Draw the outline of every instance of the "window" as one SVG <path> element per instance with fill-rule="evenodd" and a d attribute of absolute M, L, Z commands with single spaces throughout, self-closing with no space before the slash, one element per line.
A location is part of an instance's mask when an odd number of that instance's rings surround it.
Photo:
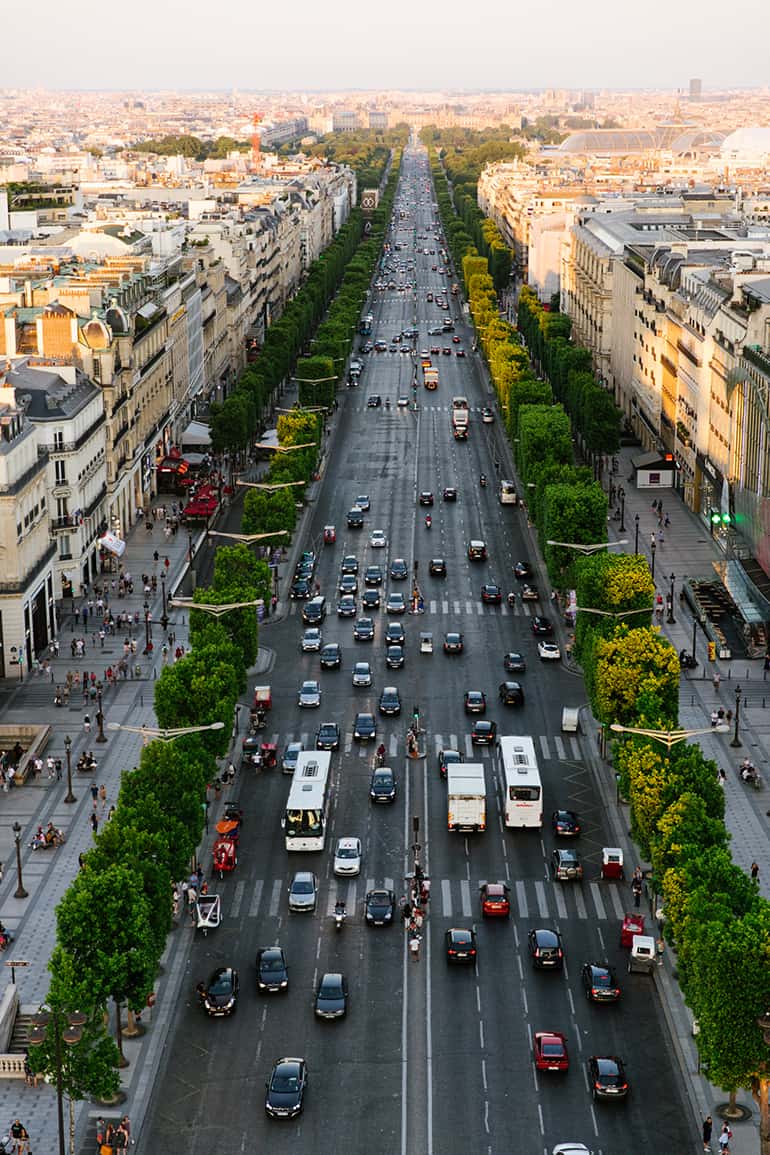
<path fill-rule="evenodd" d="M 63 460 L 57 460 L 54 462 L 55 470 L 55 480 L 57 485 L 66 484 L 67 479 L 66 476 L 66 462 Z"/>
<path fill-rule="evenodd" d="M 64 445 L 64 436 L 63 431 L 59 430 L 54 433 L 54 449 L 59 452 L 63 451 Z"/>
<path fill-rule="evenodd" d="M 63 535 L 58 538 L 59 548 L 59 557 L 67 557 L 71 556 L 70 545 L 70 537 L 67 535 Z"/>

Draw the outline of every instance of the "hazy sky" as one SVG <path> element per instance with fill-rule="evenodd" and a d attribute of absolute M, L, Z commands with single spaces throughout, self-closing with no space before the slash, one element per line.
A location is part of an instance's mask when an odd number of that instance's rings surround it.
<path fill-rule="evenodd" d="M 148 89 L 169 88 L 312 89 L 371 88 L 456 89 L 475 88 L 512 89 L 552 87 L 685 88 L 690 77 L 702 77 L 705 88 L 770 84 L 767 50 L 770 15 L 768 0 L 744 0 L 733 13 L 717 0 L 501 0 L 461 4 L 456 0 L 297 0 L 212 3 L 208 0 L 135 0 L 120 7 L 63 5 L 60 0 L 33 0 L 33 21 L 25 4 L 6 2 L 0 10 L 0 41 L 4 42 L 0 87 Z"/>

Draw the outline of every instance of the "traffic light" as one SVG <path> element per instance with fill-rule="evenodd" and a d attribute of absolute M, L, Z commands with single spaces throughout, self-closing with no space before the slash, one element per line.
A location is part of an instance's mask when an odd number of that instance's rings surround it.
<path fill-rule="evenodd" d="M 708 641 L 708 659 L 711 663 L 716 661 L 716 644 L 712 641 Z"/>

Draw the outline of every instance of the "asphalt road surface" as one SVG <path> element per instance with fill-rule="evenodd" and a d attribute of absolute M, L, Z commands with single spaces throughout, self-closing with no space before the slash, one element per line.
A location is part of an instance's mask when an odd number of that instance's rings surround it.
<path fill-rule="evenodd" d="M 544 588 L 521 510 L 498 503 L 495 466 L 498 426 L 481 423 L 480 408 L 492 400 L 472 353 L 472 335 L 444 268 L 425 151 L 411 148 L 405 156 L 391 235 L 380 278 L 386 288 L 372 291 L 373 340 L 387 340 L 416 323 L 418 358 L 390 351 L 365 355 L 361 382 L 344 397 L 332 457 L 306 545 L 319 553 L 318 580 L 329 604 L 323 639 L 343 644 L 342 669 L 320 672 L 317 654 L 300 654 L 301 603 L 294 603 L 287 619 L 262 631 L 261 644 L 275 649 L 268 736 L 282 747 L 295 738 L 311 749 L 319 722 L 336 719 L 344 737 L 333 759 L 333 789 L 326 850 L 288 856 L 280 823 L 290 779 L 279 770 L 241 774 L 236 787 L 246 813 L 237 872 L 216 885 L 223 898 L 223 925 L 190 946 L 189 980 L 155 1091 L 147 1149 L 173 1155 L 252 1151 L 434 1155 L 450 1152 L 541 1153 L 566 1140 L 581 1140 L 601 1155 L 626 1155 L 632 1149 L 678 1153 L 694 1149 L 652 977 L 626 974 L 626 952 L 619 947 L 620 915 L 632 905 L 628 885 L 598 880 L 606 823 L 585 757 L 585 737 L 560 734 L 561 708 L 585 701 L 583 682 L 557 662 L 539 662 L 530 616 L 551 606 L 482 607 L 479 586 L 487 580 L 515 589 L 512 565 L 530 559 Z M 486 748 L 472 751 L 462 698 L 466 689 L 484 689 L 499 733 L 532 735 L 545 788 L 543 830 L 512 834 L 503 827 L 493 756 Z M 365 565 L 404 558 L 417 575 L 426 613 L 386 618 L 383 597 L 392 590 L 410 595 L 412 582 L 384 582 L 374 643 L 354 643 L 352 620 L 335 616 L 340 559 L 350 552 L 359 560 L 359 597 Z M 408 957 L 402 925 L 368 930 L 363 919 L 363 894 L 374 884 L 403 895 L 412 865 L 413 817 L 418 817 L 422 858 L 433 889 L 419 962 Z M 449 747 L 486 766 L 488 830 L 474 837 L 446 831 L 446 786 L 437 773 L 437 751 Z M 355 710 L 376 710 L 381 688 L 396 684 L 404 706 L 400 719 L 378 719 L 378 732 L 399 780 L 395 804 L 374 807 L 367 796 L 375 743 L 361 747 L 351 739 Z M 270 1121 L 264 1114 L 264 1081 L 273 1061 L 281 1055 L 305 1056 L 311 1076 L 304 1114 L 295 1122 Z M 557 805 L 580 811 L 584 882 L 559 886 L 549 879 L 550 813 Z M 233 1018 L 209 1020 L 195 1004 L 194 984 L 224 963 L 239 968 L 242 994 Z M 585 1061 L 592 1054 L 617 1054 L 624 1058 L 632 1090 L 625 1103 L 592 1104 Z M 580 993 L 580 965 L 608 959 L 617 966 L 623 993 L 619 1006 L 595 1007 Z M 350 986 L 349 1014 L 341 1023 L 315 1021 L 312 993 L 320 973 L 344 971 Z M 284 995 L 259 996 L 255 981 L 255 951 L 278 942 L 287 951 L 291 985 Z M 561 930 L 567 963 L 560 973 L 535 972 L 527 954 L 527 931 L 536 926 Z M 566 1076 L 535 1073 L 532 1033 L 546 1029 L 566 1034 L 572 1064 Z M 503 707 L 496 699 L 506 649 L 526 656 L 524 707 Z M 315 915 L 288 914 L 287 887 L 294 870 L 310 868 L 319 876 L 320 900 Z M 448 967 L 443 944 L 448 927 L 477 928 L 477 967 Z M 331 869 L 334 842 L 347 834 L 362 838 L 363 870 L 355 880 L 335 880 Z M 511 920 L 481 920 L 478 891 L 482 880 L 506 880 L 511 886 Z M 382 638 L 387 621 L 402 620 L 406 631 L 405 668 L 386 671 Z M 423 715 L 425 759 L 406 761 L 405 732 L 414 702 Z M 451 397 L 467 395 L 471 411 L 469 440 L 455 443 L 451 430 Z M 432 356 L 441 378 L 437 393 L 423 390 L 418 351 L 436 345 L 453 351 Z M 320 710 L 300 710 L 295 703 L 299 683 L 320 676 L 324 698 Z M 345 514 L 360 493 L 372 500 L 362 532 L 345 529 Z M 440 648 L 446 630 L 464 633 L 465 655 L 446 658 Z M 350 671 L 355 661 L 370 661 L 374 685 L 353 690 Z M 335 933 L 331 912 L 338 895 L 346 899 L 349 916 L 343 933 Z M 487 542 L 489 561 L 470 564 L 465 553 L 471 537 Z M 427 333 L 451 315 L 462 345 Z M 418 494 L 433 491 L 432 529 L 426 530 Z M 448 577 L 429 578 L 428 561 L 445 557 Z M 427 629 L 434 635 L 433 655 L 419 653 L 418 636 Z M 416 375 L 418 411 L 396 405 L 399 394 L 411 399 Z M 322 546 L 323 525 L 337 525 L 336 545 Z M 386 550 L 368 546 L 375 527 L 387 534 Z M 443 289 L 451 307 L 445 311 L 425 298 Z M 457 504 L 441 501 L 443 486 L 457 486 Z M 391 408 L 366 406 L 373 393 L 390 399 Z"/>

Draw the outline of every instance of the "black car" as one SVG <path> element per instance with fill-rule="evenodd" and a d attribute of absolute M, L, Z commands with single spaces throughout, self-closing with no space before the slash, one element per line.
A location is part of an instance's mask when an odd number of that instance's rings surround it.
<path fill-rule="evenodd" d="M 347 514 L 346 519 L 348 528 L 353 529 L 362 529 L 364 525 L 364 518 L 363 511 L 359 510 L 350 510 Z"/>
<path fill-rule="evenodd" d="M 500 605 L 502 601 L 502 592 L 499 585 L 492 583 L 485 583 L 481 588 L 481 599 L 484 604 Z"/>
<path fill-rule="evenodd" d="M 379 609 L 381 600 L 378 588 L 368 588 L 364 590 L 362 597 L 362 608 L 366 610 Z"/>
<path fill-rule="evenodd" d="M 370 797 L 373 802 L 380 803 L 387 803 L 395 801 L 397 790 L 395 776 L 392 769 L 385 767 L 380 767 L 373 771 L 370 786 Z"/>
<path fill-rule="evenodd" d="M 497 726 L 495 721 L 483 719 L 474 722 L 471 732 L 471 741 L 473 745 L 490 745 L 494 744 L 497 734 Z"/>
<path fill-rule="evenodd" d="M 447 749 L 439 751 L 438 758 L 438 768 L 441 777 L 446 778 L 447 774 L 447 767 L 451 764 L 462 763 L 464 759 L 462 755 L 459 751 L 451 749 Z"/>
<path fill-rule="evenodd" d="M 353 634 L 355 641 L 372 641 L 374 637 L 374 624 L 372 618 L 364 617 L 358 619 L 354 625 Z"/>
<path fill-rule="evenodd" d="M 453 502 L 457 500 L 457 489 L 454 487 L 445 487 L 442 494 L 443 500 L 447 502 Z"/>
<path fill-rule="evenodd" d="M 385 645 L 398 645 L 403 646 L 405 641 L 405 633 L 403 625 L 399 622 L 388 623 L 385 635 Z"/>
<path fill-rule="evenodd" d="M 579 836 L 581 828 L 578 816 L 574 811 L 570 810 L 560 809 L 552 812 L 551 821 L 553 833 L 557 836 L 568 837 Z"/>
<path fill-rule="evenodd" d="M 374 395 L 370 395 L 367 401 L 367 407 L 375 408 L 381 406 L 381 396 L 377 394 L 372 394 Z"/>
<path fill-rule="evenodd" d="M 340 597 L 337 604 L 337 613 L 339 617 L 354 617 L 357 611 L 356 598 L 351 594 L 345 594 Z"/>
<path fill-rule="evenodd" d="M 447 929 L 445 935 L 446 955 L 448 963 L 466 963 L 475 964 L 477 953 L 475 932 L 471 929 L 457 928 Z"/>
<path fill-rule="evenodd" d="M 528 932 L 528 947 L 533 966 L 538 969 L 561 969 L 563 965 L 563 952 L 560 932 L 548 929 L 533 929 Z"/>
<path fill-rule="evenodd" d="M 535 615 L 531 620 L 531 626 L 533 634 L 540 636 L 551 636 L 553 633 L 553 627 L 551 622 L 548 618 L 541 615 Z"/>
<path fill-rule="evenodd" d="M 402 645 L 393 645 L 387 646 L 386 655 L 386 666 L 390 669 L 401 669 L 404 665 L 404 653 Z"/>
<path fill-rule="evenodd" d="M 266 1082 L 265 1112 L 273 1118 L 294 1118 L 302 1112 L 304 1097 L 308 1081 L 307 1067 L 304 1059 L 287 1057 L 276 1061 Z"/>
<path fill-rule="evenodd" d="M 524 704 L 524 692 L 520 682 L 507 680 L 500 683 L 498 693 L 500 701 L 505 705 L 520 706 Z"/>
<path fill-rule="evenodd" d="M 611 1099 L 626 1098 L 629 1088 L 622 1060 L 615 1056 L 591 1056 L 587 1062 L 589 1083 L 593 1099 Z"/>
<path fill-rule="evenodd" d="M 429 575 L 432 576 L 447 577 L 447 570 L 446 563 L 444 558 L 432 558 L 429 563 Z"/>
<path fill-rule="evenodd" d="M 393 686 L 387 686 L 382 689 L 379 701 L 379 710 L 382 715 L 399 715 L 401 711 L 401 705 L 400 698 L 397 687 Z"/>
<path fill-rule="evenodd" d="M 458 632 L 451 631 L 446 633 L 443 648 L 445 654 L 462 654 L 464 647 L 463 635 Z"/>
<path fill-rule="evenodd" d="M 506 672 L 515 673 L 521 673 L 526 671 L 526 662 L 524 658 L 520 653 L 514 652 L 507 652 L 504 657 L 504 668 Z"/>
<path fill-rule="evenodd" d="M 527 562 L 519 561 L 514 566 L 514 574 L 517 579 L 522 581 L 533 576 L 532 566 Z"/>
<path fill-rule="evenodd" d="M 320 978 L 316 993 L 315 1006 L 315 1015 L 319 1018 L 330 1020 L 344 1017 L 347 1009 L 348 991 L 346 979 L 341 973 L 333 972 L 323 974 Z"/>
<path fill-rule="evenodd" d="M 341 575 L 356 575 L 358 572 L 358 563 L 357 558 L 353 555 L 345 555 L 342 560 L 340 568 Z"/>
<path fill-rule="evenodd" d="M 262 759 L 261 748 L 263 737 L 261 734 L 247 734 L 242 741 L 242 748 L 240 769 L 245 769 L 256 765 L 260 765 Z"/>
<path fill-rule="evenodd" d="M 376 720 L 373 714 L 366 712 L 360 712 L 356 714 L 354 724 L 353 735 L 356 740 L 362 741 L 375 740 L 377 731 Z"/>
<path fill-rule="evenodd" d="M 324 645 L 320 653 L 320 666 L 324 669 L 333 669 L 340 668 L 342 660 L 342 651 L 339 643 L 333 642 Z"/>
<path fill-rule="evenodd" d="M 483 691 L 471 690 L 467 690 L 464 696 L 464 708 L 466 714 L 484 714 L 486 711 L 486 696 Z"/>
<path fill-rule="evenodd" d="M 291 599 L 300 600 L 307 600 L 312 596 L 313 592 L 312 581 L 307 577 L 296 577 L 290 586 L 289 595 Z"/>
<path fill-rule="evenodd" d="M 356 575 L 351 573 L 341 573 L 338 585 L 338 591 L 339 595 L 356 595 L 358 592 L 358 580 Z"/>
<path fill-rule="evenodd" d="M 620 990 L 614 970 L 608 965 L 585 963 L 581 969 L 581 981 L 585 995 L 588 1001 L 600 1003 L 617 1002 L 620 997 Z"/>
<path fill-rule="evenodd" d="M 434 504 L 434 496 L 432 492 L 428 491 L 422 491 L 419 496 L 419 504 L 422 506 L 427 506 L 432 507 Z"/>
<path fill-rule="evenodd" d="M 334 750 L 338 749 L 340 741 L 340 732 L 338 724 L 334 722 L 323 722 L 319 728 L 316 735 L 316 750 Z"/>
<path fill-rule="evenodd" d="M 256 958 L 257 988 L 261 992 L 277 992 L 286 991 L 289 985 L 287 965 L 283 949 L 278 946 L 259 949 Z"/>
<path fill-rule="evenodd" d="M 381 565 L 372 565 L 367 567 L 364 574 L 364 582 L 366 586 L 380 586 L 383 581 L 383 571 Z"/>
<path fill-rule="evenodd" d="M 205 993 L 201 991 L 201 998 L 202 1004 L 208 1015 L 213 1017 L 228 1016 L 236 1009 L 239 987 L 238 971 L 230 967 L 220 967 L 213 971 L 205 988 Z"/>
<path fill-rule="evenodd" d="M 390 925 L 393 921 L 395 909 L 395 895 L 392 890 L 382 889 L 375 889 L 368 892 L 365 899 L 365 922 L 371 926 L 383 926 Z"/>
<path fill-rule="evenodd" d="M 390 575 L 393 580 L 406 580 L 409 573 L 408 567 L 405 560 L 396 558 L 392 561 L 390 569 Z"/>

